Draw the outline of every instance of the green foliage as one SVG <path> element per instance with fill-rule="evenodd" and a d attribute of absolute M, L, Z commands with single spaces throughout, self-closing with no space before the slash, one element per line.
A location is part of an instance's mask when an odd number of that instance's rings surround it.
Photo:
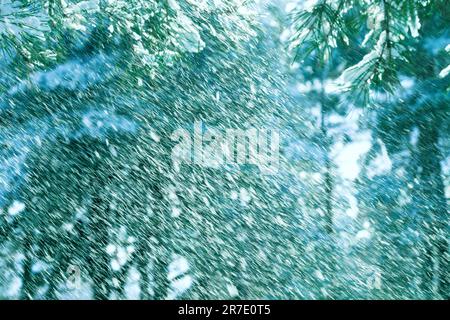
<path fill-rule="evenodd" d="M 387 1 L 381 0 L 359 1 L 317 1 L 312 5 L 305 8 L 300 7 L 293 15 L 292 24 L 293 32 L 291 47 L 297 50 L 296 57 L 302 59 L 316 51 L 324 62 L 328 61 L 334 48 L 357 47 L 362 47 L 366 53 L 358 63 L 346 68 L 342 73 L 338 81 L 342 91 L 348 91 L 362 95 L 366 102 L 369 95 L 369 90 L 379 90 L 393 93 L 398 86 L 399 82 L 398 78 L 403 66 L 411 63 L 411 53 L 414 49 L 410 46 L 419 38 L 421 26 L 429 19 L 428 11 L 436 10 L 445 5 L 440 1 Z M 366 34 L 363 39 L 352 36 L 355 29 Z M 442 16 L 443 22 L 448 21 L 448 16 Z M 297 56 L 300 51 L 302 57 Z"/>

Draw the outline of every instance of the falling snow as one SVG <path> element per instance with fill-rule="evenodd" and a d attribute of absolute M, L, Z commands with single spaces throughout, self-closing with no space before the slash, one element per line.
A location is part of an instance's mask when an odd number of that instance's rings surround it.
<path fill-rule="evenodd" d="M 385 1 L 241 0 L 97 1 L 0 1 L 0 299 L 450 299 L 449 231 L 450 171 L 450 63 L 449 12 L 444 1 L 403 1 L 382 5 Z M 257 163 L 270 163 L 271 170 L 263 170 Z"/>

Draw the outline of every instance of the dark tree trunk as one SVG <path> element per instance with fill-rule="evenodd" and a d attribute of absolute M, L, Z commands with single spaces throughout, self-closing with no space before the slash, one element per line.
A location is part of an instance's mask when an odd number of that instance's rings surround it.
<path fill-rule="evenodd" d="M 420 187 L 419 194 L 419 209 L 421 214 L 422 226 L 425 231 L 425 243 L 426 249 L 422 260 L 424 264 L 423 288 L 426 294 L 430 297 L 434 296 L 436 290 L 444 298 L 449 298 L 450 293 L 448 276 L 450 268 L 448 255 L 447 232 L 448 215 L 443 180 L 441 175 L 440 154 L 438 146 L 438 126 L 433 122 L 427 123 L 420 127 L 420 134 L 418 144 L 418 158 Z"/>
<path fill-rule="evenodd" d="M 35 282 L 33 278 L 32 269 L 33 260 L 32 247 L 31 239 L 30 235 L 26 235 L 24 242 L 24 248 L 25 256 L 23 266 L 23 283 L 21 295 L 21 300 L 28 300 L 33 299 L 35 288 Z"/>
<path fill-rule="evenodd" d="M 127 262 L 122 268 L 117 276 L 118 280 L 118 286 L 116 290 L 118 300 L 119 299 L 126 299 L 125 288 L 127 280 L 129 270 L 131 266 L 131 262 Z M 130 259 L 131 261 L 134 259 Z"/>
<path fill-rule="evenodd" d="M 331 138 L 328 134 L 328 129 L 326 121 L 327 105 L 326 95 L 324 89 L 324 78 L 325 74 L 324 72 L 321 82 L 321 88 L 320 99 L 321 109 L 320 128 L 322 136 L 325 170 L 323 177 L 324 180 L 323 185 L 323 190 L 324 196 L 322 204 L 323 204 L 325 214 L 324 227 L 325 232 L 330 236 L 330 240 L 326 250 L 330 250 L 328 255 L 329 259 L 326 264 L 325 268 L 327 281 L 325 283 L 326 293 L 324 298 L 329 299 L 335 296 L 337 276 L 336 278 L 337 270 L 336 259 L 335 255 L 333 237 L 334 230 L 333 217 L 334 217 L 333 210 L 333 186 L 334 184 L 332 172 L 332 160 L 330 156 L 330 151 L 332 142 Z"/>
<path fill-rule="evenodd" d="M 167 296 L 170 284 L 168 278 L 168 267 L 170 260 L 168 246 L 168 241 L 170 238 L 171 233 L 170 226 L 170 221 L 168 221 L 168 217 L 165 200 L 161 186 L 157 185 L 154 189 L 154 197 L 155 201 L 153 207 L 155 211 L 155 236 L 157 243 L 154 247 L 154 256 L 155 256 L 153 268 L 154 280 L 155 287 L 154 288 L 154 300 L 160 300 L 165 299 Z"/>
<path fill-rule="evenodd" d="M 169 261 L 168 256 L 165 249 L 161 248 L 163 250 L 159 250 L 155 259 L 153 271 L 154 271 L 154 281 L 155 285 L 154 290 L 154 300 L 164 300 L 167 296 L 169 288 L 168 271 L 168 267 Z"/>
<path fill-rule="evenodd" d="M 149 250 L 146 244 L 149 240 L 146 235 L 140 240 L 139 246 L 136 253 L 137 261 L 137 269 L 140 275 L 140 299 L 145 300 L 150 300 L 149 289 L 150 282 L 149 273 Z"/>
<path fill-rule="evenodd" d="M 328 154 L 329 150 L 327 149 L 327 153 L 325 161 L 325 169 L 326 171 L 324 175 L 324 182 L 325 204 L 325 215 L 326 213 L 325 229 L 328 234 L 333 234 L 333 211 L 332 207 L 333 203 L 332 199 L 333 185 L 333 181 L 331 173 L 331 161 Z"/>
<path fill-rule="evenodd" d="M 105 300 L 109 298 L 110 292 L 110 259 L 106 251 L 109 236 L 108 233 L 107 215 L 108 208 L 107 203 L 104 202 L 99 194 L 95 194 L 92 200 L 91 209 L 91 225 L 90 229 L 91 235 L 91 248 L 88 259 L 89 262 L 91 278 L 93 282 L 93 297 L 97 300 Z"/>
<path fill-rule="evenodd" d="M 321 109 L 320 128 L 322 135 L 322 139 L 324 151 L 325 162 L 324 185 L 324 193 L 325 201 L 324 199 L 325 215 L 325 231 L 329 234 L 333 233 L 333 194 L 333 180 L 331 172 L 332 168 L 332 165 L 330 157 L 330 149 L 331 143 L 330 138 L 328 135 L 328 130 L 327 125 L 325 121 L 326 113 L 326 99 L 324 89 L 324 83 L 322 78 L 321 84 L 322 84 L 320 101 L 321 105 Z"/>

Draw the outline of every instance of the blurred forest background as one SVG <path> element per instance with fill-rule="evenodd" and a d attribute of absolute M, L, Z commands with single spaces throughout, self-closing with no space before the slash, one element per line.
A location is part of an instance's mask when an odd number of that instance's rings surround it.
<path fill-rule="evenodd" d="M 450 299 L 449 233 L 450 163 L 450 2 L 446 0 L 248 0 L 0 0 L 0 299 Z M 191 127 L 196 120 L 220 130 L 258 128 L 279 130 L 281 138 L 279 171 L 267 176 L 251 165 L 234 165 L 217 168 L 186 165 L 177 173 L 171 162 L 172 131 Z"/>

